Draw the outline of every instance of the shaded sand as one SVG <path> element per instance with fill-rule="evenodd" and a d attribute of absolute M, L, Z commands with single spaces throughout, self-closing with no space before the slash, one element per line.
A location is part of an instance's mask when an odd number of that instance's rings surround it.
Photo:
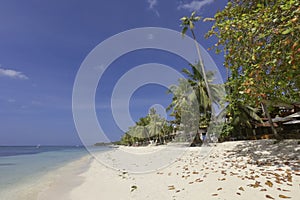
<path fill-rule="evenodd" d="M 113 151 L 105 152 L 98 155 L 91 163 L 89 169 L 80 175 L 84 181 L 80 185 L 76 187 L 68 194 L 68 198 L 74 200 L 89 200 L 110 199 L 114 200 L 139 199 L 230 199 L 299 199 L 300 195 L 300 146 L 297 141 L 289 140 L 276 144 L 271 140 L 228 142 L 218 144 L 215 148 L 207 147 L 202 147 L 188 148 L 183 151 L 179 151 L 179 146 L 167 146 L 167 150 L 158 149 L 163 147 L 122 147 Z M 151 167 L 158 167 L 156 171 L 149 168 L 143 168 L 154 162 L 156 163 Z M 173 153 L 180 153 L 177 158 L 173 161 Z M 165 160 L 169 160 L 169 165 L 165 165 Z M 142 173 L 143 170 L 148 170 L 148 173 Z M 156 165 L 160 159 L 162 164 Z M 54 198 L 57 199 L 67 199 L 65 198 Z M 167 155 L 171 152 L 172 156 Z M 141 159 L 137 158 L 142 155 Z M 131 171 L 129 174 L 127 170 Z"/>

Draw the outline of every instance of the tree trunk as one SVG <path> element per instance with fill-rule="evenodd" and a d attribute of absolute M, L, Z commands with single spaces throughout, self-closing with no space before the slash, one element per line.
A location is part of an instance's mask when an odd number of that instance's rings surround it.
<path fill-rule="evenodd" d="M 278 133 L 277 132 L 274 126 L 274 124 L 271 117 L 270 113 L 268 111 L 267 107 L 265 103 L 261 103 L 263 110 L 265 114 L 268 119 L 268 121 L 271 127 L 272 132 L 277 140 L 281 140 L 282 139 Z"/>

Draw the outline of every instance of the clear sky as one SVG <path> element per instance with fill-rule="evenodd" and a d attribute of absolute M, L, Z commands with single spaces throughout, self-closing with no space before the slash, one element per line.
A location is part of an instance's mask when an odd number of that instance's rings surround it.
<path fill-rule="evenodd" d="M 103 41 L 116 34 L 130 29 L 142 27 L 159 27 L 172 29 L 177 31 L 181 30 L 179 19 L 183 16 L 188 15 L 195 9 L 199 15 L 206 17 L 213 17 L 214 13 L 225 6 L 226 1 L 220 0 L 202 0 L 196 1 L 186 0 L 76 0 L 1 0 L 0 5 L 0 145 L 34 145 L 38 144 L 47 145 L 74 145 L 81 144 L 74 124 L 72 112 L 72 93 L 74 81 L 81 64 L 90 51 Z M 109 107 L 113 86 L 124 73 L 133 67 L 150 62 L 171 65 L 179 71 L 188 65 L 185 61 L 160 51 L 145 50 L 130 53 L 117 59 L 106 71 L 97 88 L 96 101 L 97 116 L 102 127 L 112 141 L 118 140 L 123 132 L 116 126 Z M 166 106 L 171 102 L 171 96 L 166 95 L 166 88 L 156 85 L 145 85 L 137 90 L 132 97 L 130 103 L 131 116 L 135 120 L 146 115 L 151 105 L 158 104 Z M 195 30 L 200 43 L 205 48 L 211 47 L 214 41 L 213 39 L 205 40 L 202 36 L 210 29 L 211 23 L 202 21 Z M 210 54 L 225 77 L 225 71 L 222 66 L 223 59 L 222 55 L 216 55 L 210 50 Z"/>

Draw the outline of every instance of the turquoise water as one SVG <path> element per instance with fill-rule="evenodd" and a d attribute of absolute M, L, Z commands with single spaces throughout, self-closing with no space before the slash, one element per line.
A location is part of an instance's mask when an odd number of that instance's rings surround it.
<path fill-rule="evenodd" d="M 0 147 L 0 200 L 3 200 L 4 194 L 8 195 L 7 194 L 10 190 L 18 185 L 31 182 L 41 177 L 45 174 L 54 170 L 71 162 L 79 159 L 84 156 L 89 155 L 85 148 L 81 147 L 17 147 Z M 109 147 L 95 147 L 95 151 L 102 151 L 109 150 Z"/>

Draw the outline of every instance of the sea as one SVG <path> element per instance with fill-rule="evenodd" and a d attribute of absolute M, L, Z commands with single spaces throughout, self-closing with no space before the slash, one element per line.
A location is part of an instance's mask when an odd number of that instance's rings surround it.
<path fill-rule="evenodd" d="M 72 162 L 80 159 L 85 156 L 89 155 L 88 151 L 84 147 L 76 146 L 41 146 L 0 146 L 0 200 L 13 200 L 17 195 L 15 194 L 22 191 L 20 190 L 28 190 L 28 188 L 34 184 L 46 174 L 53 172 L 59 168 L 64 166 Z M 109 147 L 94 147 L 94 151 L 104 151 L 109 150 Z"/>

